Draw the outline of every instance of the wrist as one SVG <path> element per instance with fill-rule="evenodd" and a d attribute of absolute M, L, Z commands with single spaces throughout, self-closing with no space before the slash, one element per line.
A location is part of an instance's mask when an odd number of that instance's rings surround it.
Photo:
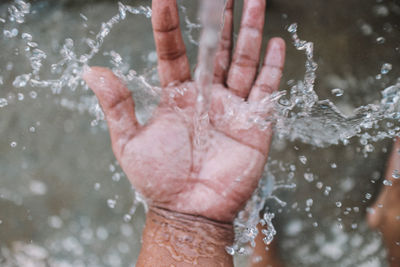
<path fill-rule="evenodd" d="M 225 247 L 232 244 L 234 237 L 233 226 L 231 224 L 214 221 L 203 217 L 190 215 L 171 211 L 165 209 L 154 207 L 150 207 L 147 215 L 146 224 L 143 234 L 142 239 L 143 244 L 141 254 L 138 261 L 138 266 L 154 266 L 154 264 L 162 264 L 160 266 L 187 266 L 200 265 L 221 266 L 232 266 L 232 257 L 225 251 Z M 149 259 L 148 255 L 152 255 Z"/>

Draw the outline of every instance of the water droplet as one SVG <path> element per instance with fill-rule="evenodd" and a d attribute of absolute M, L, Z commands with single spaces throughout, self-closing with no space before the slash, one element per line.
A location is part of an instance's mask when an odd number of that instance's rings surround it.
<path fill-rule="evenodd" d="M 84 20 L 87 21 L 88 19 L 84 14 L 80 13 L 80 17 Z"/>
<path fill-rule="evenodd" d="M 8 103 L 7 99 L 3 98 L 0 98 L 0 108 L 4 107 L 8 105 Z"/>
<path fill-rule="evenodd" d="M 334 89 L 333 90 L 332 88 L 331 93 L 337 97 L 342 96 L 344 92 L 343 89 L 337 88 Z"/>
<path fill-rule="evenodd" d="M 8 30 L 4 29 L 3 31 L 3 35 L 7 38 L 12 38 L 17 36 L 18 34 L 18 29 L 14 28 L 15 29 Z"/>
<path fill-rule="evenodd" d="M 351 223 L 351 228 L 353 229 L 357 229 L 358 228 L 358 224 L 357 223 L 353 223 L 352 225 Z"/>
<path fill-rule="evenodd" d="M 118 173 L 114 173 L 112 176 L 112 180 L 118 182 L 119 181 L 121 177 L 120 173 L 116 172 Z"/>
<path fill-rule="evenodd" d="M 376 16 L 385 17 L 389 15 L 389 10 L 385 5 L 381 4 L 382 5 L 376 5 L 373 9 L 373 11 Z"/>
<path fill-rule="evenodd" d="M 11 142 L 10 145 L 13 149 L 14 148 L 17 146 L 17 142 Z"/>
<path fill-rule="evenodd" d="M 335 203 L 336 206 L 340 208 L 342 205 L 343 204 L 339 201 Z"/>
<path fill-rule="evenodd" d="M 381 68 L 381 74 L 385 74 L 389 73 L 392 69 L 392 64 L 388 63 L 384 63 Z"/>
<path fill-rule="evenodd" d="M 109 170 L 111 173 L 115 172 L 116 169 L 114 165 L 112 164 L 109 165 Z"/>
<path fill-rule="evenodd" d="M 364 23 L 361 26 L 361 30 L 364 35 L 371 35 L 373 32 L 373 30 L 370 24 Z"/>
<path fill-rule="evenodd" d="M 301 163 L 306 164 L 307 162 L 307 158 L 304 156 L 299 156 L 299 159 Z"/>
<path fill-rule="evenodd" d="M 366 144 L 364 148 L 365 152 L 373 152 L 374 150 L 374 146 L 371 144 Z"/>
<path fill-rule="evenodd" d="M 129 214 L 125 214 L 123 218 L 124 222 L 130 222 L 132 218 L 133 217 Z"/>
<path fill-rule="evenodd" d="M 24 95 L 22 93 L 18 93 L 17 95 L 17 99 L 20 101 L 24 100 Z"/>
<path fill-rule="evenodd" d="M 384 37 L 380 36 L 381 37 L 377 37 L 376 40 L 377 44 L 384 44 L 386 40 Z"/>
<path fill-rule="evenodd" d="M 22 33 L 21 37 L 23 37 L 21 38 L 27 41 L 32 41 L 32 39 L 33 39 L 31 34 L 27 33 Z"/>
<path fill-rule="evenodd" d="M 48 219 L 48 223 L 50 227 L 57 229 L 60 229 L 62 227 L 63 223 L 63 222 L 59 216 L 50 216 Z"/>
<path fill-rule="evenodd" d="M 32 48 L 38 47 L 38 44 L 36 42 L 32 42 L 31 41 L 27 42 L 27 45 Z"/>
<path fill-rule="evenodd" d="M 108 207 L 112 209 L 115 208 L 116 204 L 116 200 L 112 199 L 108 199 L 107 201 L 107 205 L 110 206 Z"/>
<path fill-rule="evenodd" d="M 233 256 L 235 253 L 235 252 L 234 248 L 230 246 L 226 246 L 225 249 L 228 254 Z"/>
<path fill-rule="evenodd" d="M 90 124 L 93 128 L 94 127 L 97 126 L 99 122 L 97 121 L 99 120 L 92 120 Z"/>
<path fill-rule="evenodd" d="M 29 96 L 33 99 L 36 99 L 37 97 L 37 92 L 36 91 L 33 91 L 29 92 Z"/>
<path fill-rule="evenodd" d="M 311 199 L 307 199 L 306 201 L 306 205 L 309 207 L 311 207 L 313 204 L 313 199 L 309 198 Z"/>
<path fill-rule="evenodd" d="M 95 183 L 94 188 L 97 192 L 100 188 L 101 186 L 101 184 L 100 183 Z"/>
<path fill-rule="evenodd" d="M 157 60 L 157 55 L 156 51 L 152 51 L 148 54 L 147 59 L 149 62 L 156 62 Z"/>
<path fill-rule="evenodd" d="M 337 169 L 337 167 L 336 163 L 332 163 L 330 164 L 331 168 L 335 169 L 336 167 Z"/>
<path fill-rule="evenodd" d="M 288 28 L 288 32 L 293 33 L 295 33 L 297 30 L 297 23 L 295 23 L 291 24 Z"/>
<path fill-rule="evenodd" d="M 346 139 L 342 139 L 343 146 L 344 144 L 345 146 L 349 144 L 351 142 L 349 140 L 345 138 Z"/>
<path fill-rule="evenodd" d="M 393 169 L 392 177 L 395 179 L 399 179 L 400 177 L 400 173 L 396 168 L 394 171 Z"/>
<path fill-rule="evenodd" d="M 365 198 L 369 200 L 370 198 L 371 200 L 372 195 L 370 193 L 366 193 L 365 196 Z"/>
<path fill-rule="evenodd" d="M 108 238 L 109 234 L 106 228 L 102 227 L 98 227 L 96 231 L 96 233 L 97 237 L 101 240 L 106 240 Z"/>
<path fill-rule="evenodd" d="M 314 181 L 314 175 L 311 173 L 304 173 L 304 177 L 306 181 L 310 182 Z"/>
<path fill-rule="evenodd" d="M 327 196 L 328 196 L 332 188 L 330 186 L 326 186 L 324 191 L 324 195 Z"/>
<path fill-rule="evenodd" d="M 35 127 L 31 126 L 29 129 L 29 131 L 33 133 L 33 131 L 34 133 L 36 129 L 35 128 Z"/>
<path fill-rule="evenodd" d="M 323 183 L 322 182 L 318 182 L 317 181 L 316 186 L 318 189 L 322 189 L 323 185 Z"/>
<path fill-rule="evenodd" d="M 47 185 L 41 181 L 37 180 L 31 180 L 29 186 L 30 189 L 33 194 L 38 195 L 45 195 L 47 192 Z"/>
<path fill-rule="evenodd" d="M 384 185 L 387 186 L 392 186 L 392 182 L 390 180 L 386 180 L 386 178 L 383 182 Z"/>

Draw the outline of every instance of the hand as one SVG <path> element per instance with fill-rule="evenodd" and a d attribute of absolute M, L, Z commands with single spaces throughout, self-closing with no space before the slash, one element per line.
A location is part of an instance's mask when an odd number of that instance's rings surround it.
<path fill-rule="evenodd" d="M 197 146 L 194 140 L 198 137 L 195 130 L 197 89 L 195 82 L 191 81 L 190 68 L 180 30 L 178 13 L 175 0 L 152 0 L 152 22 L 158 57 L 158 71 L 163 92 L 160 105 L 154 113 L 152 119 L 145 125 L 140 125 L 135 117 L 134 102 L 128 89 L 110 70 L 94 66 L 82 76 L 96 95 L 105 114 L 110 132 L 113 151 L 121 166 L 136 190 L 146 198 L 149 205 L 187 214 L 198 215 L 223 222 L 232 222 L 236 214 L 251 195 L 257 185 L 267 158 L 272 131 L 271 125 L 267 123 L 262 127 L 249 121 L 255 118 L 266 118 L 271 110 L 265 107 L 265 100 L 270 94 L 278 89 L 285 57 L 285 42 L 279 38 L 274 38 L 269 41 L 263 64 L 257 75 L 260 54 L 265 13 L 265 0 L 244 0 L 244 9 L 239 35 L 233 56 L 231 61 L 233 17 L 233 1 L 228 1 L 225 13 L 225 22 L 215 62 L 214 79 L 210 94 L 209 124 L 200 137 L 206 138 L 206 147 Z"/>

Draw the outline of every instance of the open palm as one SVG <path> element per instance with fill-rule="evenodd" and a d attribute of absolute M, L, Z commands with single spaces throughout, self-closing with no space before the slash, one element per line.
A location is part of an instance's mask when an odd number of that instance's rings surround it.
<path fill-rule="evenodd" d="M 175 0 L 153 0 L 152 9 L 152 21 L 158 56 L 158 70 L 163 92 L 160 105 L 154 113 L 152 119 L 145 125 L 140 125 L 135 118 L 134 102 L 128 89 L 109 69 L 94 67 L 84 73 L 84 78 L 96 95 L 105 113 L 110 132 L 113 150 L 121 166 L 134 186 L 147 200 L 147 204 L 179 212 L 202 216 L 219 221 L 230 222 L 254 190 L 262 173 L 267 157 L 271 135 L 271 125 L 264 120 L 271 112 L 267 99 L 270 94 L 278 89 L 285 55 L 285 45 L 283 39 L 275 38 L 270 40 L 262 67 L 257 75 L 264 22 L 265 0 L 245 0 L 240 31 L 234 54 L 231 61 L 232 39 L 233 1 L 228 1 L 225 12 L 225 21 L 215 62 L 214 81 L 211 90 L 208 118 L 202 126 L 200 133 L 197 124 L 202 121 L 196 112 L 197 90 L 195 82 L 190 80 L 190 70 L 179 26 L 179 18 Z"/>

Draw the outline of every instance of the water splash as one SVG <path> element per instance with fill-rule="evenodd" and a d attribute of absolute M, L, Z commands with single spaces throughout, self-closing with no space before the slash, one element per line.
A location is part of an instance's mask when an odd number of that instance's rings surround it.
<path fill-rule="evenodd" d="M 85 87 L 81 77 L 81 73 L 90 60 L 98 53 L 106 38 L 114 26 L 125 19 L 127 13 L 138 15 L 143 15 L 148 18 L 152 16 L 150 7 L 143 6 L 135 7 L 123 4 L 119 2 L 118 7 L 119 12 L 106 22 L 101 24 L 100 31 L 96 34 L 94 39 L 86 38 L 85 42 L 89 48 L 88 52 L 80 55 L 75 52 L 75 44 L 74 40 L 67 38 L 59 51 L 61 58 L 58 62 L 51 64 L 50 68 L 54 78 L 50 79 L 45 79 L 41 78 L 40 73 L 45 60 L 47 56 L 45 52 L 39 48 L 40 45 L 34 41 L 34 37 L 28 33 L 22 33 L 21 36 L 26 45 L 25 52 L 31 66 L 31 73 L 17 75 L 13 82 L 13 86 L 17 88 L 22 88 L 28 86 L 35 88 L 50 88 L 53 94 L 60 94 L 64 88 L 74 91 L 80 86 Z M 14 5 L 11 5 L 9 9 L 10 14 L 9 21 L 14 21 L 18 23 L 23 23 L 25 16 L 30 13 L 30 4 L 17 0 Z M 132 71 L 125 75 L 117 68 L 119 67 L 118 54 L 111 52 L 112 62 L 117 69 L 116 73 L 122 78 L 128 82 L 134 82 L 138 84 L 144 84 L 146 87 L 151 88 L 147 83 L 143 77 L 136 75 L 136 72 Z M 98 109 L 92 105 L 87 105 L 87 111 L 96 116 L 98 120 L 104 117 L 98 114 Z M 18 29 L 2 33 L 7 37 L 13 36 L 18 34 Z"/>
<path fill-rule="evenodd" d="M 297 24 L 293 23 L 287 28 L 292 37 L 294 46 L 298 50 L 304 50 L 306 55 L 305 72 L 304 79 L 294 84 L 288 92 L 280 93 L 276 102 L 276 120 L 275 133 L 280 139 L 299 140 L 305 143 L 321 147 L 342 143 L 348 145 L 352 137 L 359 137 L 359 142 L 364 148 L 363 153 L 371 153 L 374 149 L 370 142 L 375 142 L 387 138 L 391 138 L 399 135 L 400 127 L 395 126 L 395 123 L 384 124 L 387 129 L 382 129 L 379 124 L 386 120 L 393 121 L 400 119 L 400 82 L 386 88 L 381 92 L 382 98 L 379 104 L 369 104 L 355 109 L 353 116 L 345 116 L 329 99 L 320 101 L 314 87 L 318 65 L 313 58 L 313 43 L 301 40 L 297 33 Z M 272 194 L 276 188 L 274 175 L 267 171 L 265 177 L 261 179 L 258 189 L 247 204 L 244 210 L 240 212 L 235 221 L 235 242 L 233 246 L 227 248 L 227 252 L 231 254 L 249 254 L 251 250 L 248 245 L 254 246 L 256 237 L 259 233 L 257 225 L 268 225 L 262 232 L 265 236 L 263 240 L 268 246 L 276 232 L 272 222 L 275 214 L 266 212 L 260 219 L 260 214 L 267 199 L 273 199 L 284 208 L 286 204 Z M 313 173 L 305 172 L 304 179 L 312 183 L 315 179 Z M 385 64 L 381 67 L 385 74 L 391 70 L 391 65 Z M 307 164 L 307 159 L 304 155 L 298 158 L 303 164 Z M 328 196 L 332 188 L 326 185 L 324 194 Z M 335 90 L 334 94 L 342 94 L 342 90 Z M 391 185 L 386 180 L 382 183 L 387 186 Z M 336 206 L 340 207 L 341 203 L 337 202 Z"/>
<path fill-rule="evenodd" d="M 306 72 L 303 80 L 299 81 L 283 96 L 277 101 L 276 134 L 279 138 L 294 140 L 301 140 L 302 142 L 322 147 L 341 143 L 347 145 L 352 137 L 360 137 L 360 144 L 364 146 L 366 153 L 371 152 L 371 147 L 369 142 L 376 142 L 380 140 L 397 136 L 400 129 L 395 123 L 387 124 L 385 128 L 379 127 L 379 123 L 383 121 L 391 121 L 396 122 L 400 116 L 399 102 L 400 96 L 400 82 L 386 88 L 381 92 L 382 96 L 379 104 L 369 104 L 358 108 L 353 111 L 353 115 L 349 116 L 344 115 L 334 103 L 327 99 L 323 100 L 319 100 L 318 96 L 314 89 L 314 85 L 316 77 L 316 71 L 318 66 L 313 59 L 313 43 L 299 39 L 297 32 L 297 24 L 292 24 L 287 28 L 292 37 L 294 45 L 297 50 L 304 50 L 306 55 Z M 385 74 L 391 70 L 391 64 L 384 64 L 381 69 Z"/>
<path fill-rule="evenodd" d="M 25 15 L 30 13 L 30 9 L 31 5 L 21 0 L 14 0 L 14 3 L 8 7 L 9 18 L 8 16 L 9 21 L 14 21 L 20 24 L 24 22 L 25 20 Z"/>
<path fill-rule="evenodd" d="M 185 24 L 186 29 L 184 30 L 185 36 L 187 36 L 190 43 L 195 44 L 193 45 L 199 46 L 199 43 L 193 35 L 199 31 L 201 28 L 202 30 L 202 25 L 203 24 L 199 23 L 192 22 L 188 16 L 186 7 L 181 4 L 180 6 L 179 4 L 180 9 L 182 12 Z"/>
<path fill-rule="evenodd" d="M 263 210 L 266 202 L 269 198 L 275 201 L 281 206 L 283 207 L 287 204 L 273 194 L 277 190 L 282 189 L 291 190 L 297 187 L 294 183 L 284 184 L 277 184 L 275 176 L 267 170 L 264 174 L 259 183 L 258 187 L 242 211 L 240 211 L 234 222 L 235 236 L 235 241 L 233 245 L 226 248 L 227 252 L 232 255 L 238 254 L 241 255 L 249 255 L 256 244 L 255 239 L 259 234 L 264 234 L 263 240 L 267 249 L 276 234 L 275 228 L 272 222 L 275 216 L 275 214 L 267 210 Z M 257 227 L 259 224 L 261 228 L 261 233 L 259 231 Z"/>

